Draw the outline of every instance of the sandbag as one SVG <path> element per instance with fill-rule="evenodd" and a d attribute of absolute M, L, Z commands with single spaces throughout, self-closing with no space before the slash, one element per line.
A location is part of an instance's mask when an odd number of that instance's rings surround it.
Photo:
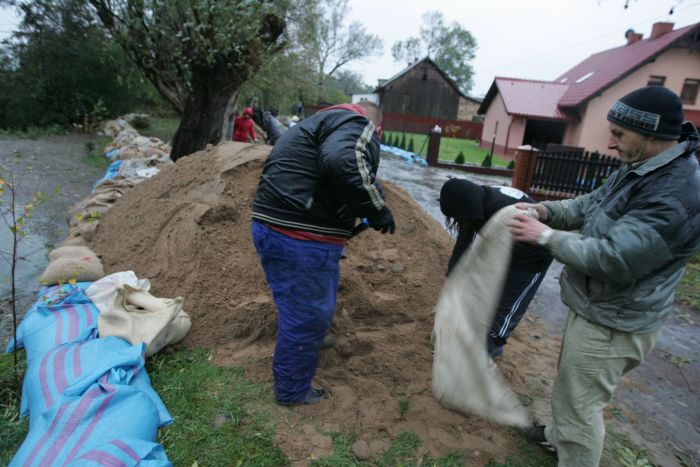
<path fill-rule="evenodd" d="M 172 423 L 172 418 L 160 398 L 152 388 L 144 366 L 145 344 L 132 345 L 120 338 L 112 337 L 96 339 L 94 335 L 88 335 L 74 342 L 60 345 L 46 352 L 40 359 L 36 359 L 29 364 L 25 373 L 20 410 L 22 416 L 30 415 L 30 428 L 34 426 L 41 415 L 52 408 L 68 388 L 89 385 L 97 381 L 105 374 L 109 375 L 107 382 L 114 384 L 127 384 L 140 390 L 149 397 L 158 410 L 159 426 L 164 426 Z"/>
<path fill-rule="evenodd" d="M 94 447 L 89 451 L 83 454 L 78 459 L 68 463 L 66 467 L 94 467 L 98 466 L 145 467 L 172 467 L 161 445 L 157 443 L 153 442 L 130 438 L 117 438 L 101 446 Z"/>
<path fill-rule="evenodd" d="M 44 353 L 59 345 L 84 339 L 86 335 L 97 327 L 98 310 L 80 288 L 75 287 L 68 296 L 58 298 L 56 303 L 46 296 L 37 301 L 23 319 L 17 329 L 17 348 L 25 348 L 28 365 L 34 360 L 41 357 Z M 13 342 L 9 342 L 7 351 L 11 351 L 13 347 Z"/>
<path fill-rule="evenodd" d="M 506 425 L 525 428 L 531 425 L 527 412 L 516 395 L 510 388 L 497 367 L 488 357 L 486 349 L 486 338 L 497 309 L 509 265 L 513 242 L 507 223 L 513 216 L 524 212 L 509 205 L 494 214 L 479 233 L 481 240 L 471 245 L 467 253 L 462 256 L 447 279 L 438 301 L 432 338 L 434 347 L 433 372 L 433 394 L 439 402 L 451 408 L 481 416 Z M 526 213 L 536 217 L 536 213 L 531 210 Z"/>
<path fill-rule="evenodd" d="M 92 257 L 96 257 L 96 255 L 89 247 L 83 246 L 62 246 L 64 247 L 59 247 L 53 250 L 49 253 L 49 260 L 53 261 L 60 258 Z"/>
<path fill-rule="evenodd" d="M 109 375 L 105 375 L 100 381 L 82 389 L 79 394 L 69 394 L 68 389 L 50 410 L 41 415 L 30 429 L 28 435 L 11 461 L 10 466 L 24 466 L 63 465 L 69 461 L 78 459 L 95 448 L 103 446 L 118 437 L 155 441 L 158 428 L 158 412 L 152 401 L 140 390 L 127 385 L 107 383 Z"/>
<path fill-rule="evenodd" d="M 84 248 L 92 254 L 86 254 L 79 256 L 63 256 L 51 261 L 42 275 L 40 279 L 41 283 L 47 285 L 57 284 L 61 282 L 68 282 L 69 280 L 86 281 L 94 281 L 104 277 L 104 270 L 101 262 L 93 252 L 85 247 L 62 247 L 58 250 L 65 248 Z M 90 239 L 89 235 L 85 235 L 86 230 L 80 228 L 86 223 L 82 223 L 77 226 L 80 235 L 70 235 L 73 236 L 79 236 L 89 241 Z"/>
<path fill-rule="evenodd" d="M 150 356 L 156 353 L 165 346 L 176 343 L 183 339 L 191 327 L 191 321 L 188 314 L 182 310 L 183 300 L 180 296 L 174 299 L 156 298 L 143 289 L 137 288 L 126 285 L 116 290 L 112 304 L 106 312 L 101 313 L 98 323 L 98 328 L 100 337 L 115 336 L 125 339 L 133 344 L 144 342 L 147 346 L 146 356 Z"/>
<path fill-rule="evenodd" d="M 86 294 L 101 313 L 107 312 L 113 301 L 117 289 L 121 288 L 126 284 L 135 288 L 140 288 L 147 292 L 150 288 L 150 281 L 147 279 L 138 279 L 136 275 L 133 271 L 126 271 L 122 272 L 117 272 L 106 276 L 99 280 L 92 283 L 86 290 Z"/>
<path fill-rule="evenodd" d="M 81 237 L 77 236 L 75 237 L 69 236 L 60 243 L 60 246 L 88 246 L 88 242 L 84 239 Z"/>

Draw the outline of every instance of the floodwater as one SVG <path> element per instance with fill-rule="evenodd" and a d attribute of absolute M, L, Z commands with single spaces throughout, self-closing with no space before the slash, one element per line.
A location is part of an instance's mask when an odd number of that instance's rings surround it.
<path fill-rule="evenodd" d="M 645 446 L 659 464 L 665 466 L 700 466 L 700 322 L 700 312 L 678 309 L 668 321 L 656 347 L 645 363 L 624 377 L 610 406 L 621 410 L 615 412 L 617 419 L 608 421 L 618 431 L 627 433 L 638 444 Z M 423 167 L 409 164 L 399 157 L 383 154 L 378 177 L 396 183 L 409 193 L 424 209 L 444 225 L 444 218 L 440 212 L 438 198 L 441 185 L 451 177 L 467 178 L 475 182 L 492 186 L 510 184 L 509 178 L 473 175 L 465 172 Z M 563 332 L 567 311 L 560 299 L 558 279 L 563 266 L 555 260 L 528 311 L 529 315 L 541 319 L 549 336 L 560 336 Z M 685 460 L 686 464 L 681 463 L 677 456 Z"/>

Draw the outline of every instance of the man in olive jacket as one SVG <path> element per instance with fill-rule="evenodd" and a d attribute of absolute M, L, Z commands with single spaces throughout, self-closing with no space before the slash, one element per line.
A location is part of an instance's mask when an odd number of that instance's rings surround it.
<path fill-rule="evenodd" d="M 546 246 L 555 258 L 565 265 L 560 281 L 563 301 L 570 309 L 565 330 L 557 375 L 552 392 L 553 425 L 545 427 L 535 425 L 529 434 L 541 443 L 556 448 L 560 466 L 597 466 L 601 457 L 605 432 L 603 411 L 623 375 L 643 362 L 654 346 L 673 305 L 675 290 L 691 257 L 700 247 L 700 172 L 694 152 L 697 144 L 697 132 L 681 144 L 682 103 L 676 94 L 663 87 L 646 87 L 632 92 L 614 103 L 608 114 L 610 137 L 608 147 L 617 151 L 625 165 L 592 193 L 571 200 L 515 205 L 537 209 L 540 221 L 524 216 L 516 216 L 510 225 L 515 240 Z"/>

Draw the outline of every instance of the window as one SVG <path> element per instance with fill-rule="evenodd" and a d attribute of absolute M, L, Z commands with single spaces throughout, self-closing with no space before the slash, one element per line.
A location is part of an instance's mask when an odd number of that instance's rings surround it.
<path fill-rule="evenodd" d="M 663 76 L 659 76 L 651 75 L 648 81 L 647 86 L 664 86 L 665 81 L 665 77 Z"/>
<path fill-rule="evenodd" d="M 696 99 L 700 85 L 700 80 L 694 79 L 686 79 L 683 86 L 681 93 L 681 99 L 684 104 L 691 105 L 695 105 Z"/>

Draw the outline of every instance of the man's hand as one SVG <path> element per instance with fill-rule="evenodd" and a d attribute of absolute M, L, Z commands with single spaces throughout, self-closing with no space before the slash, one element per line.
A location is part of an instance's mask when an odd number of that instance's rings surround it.
<path fill-rule="evenodd" d="M 549 216 L 549 212 L 547 208 L 542 204 L 538 203 L 538 204 L 527 203 L 523 202 L 515 203 L 515 207 L 520 210 L 524 210 L 531 209 L 535 210 L 537 212 L 539 221 L 543 222 L 547 221 Z"/>
<path fill-rule="evenodd" d="M 538 244 L 538 241 L 544 232 L 552 230 L 549 227 L 537 220 L 529 216 L 523 215 L 515 215 L 508 224 L 514 240 L 527 243 Z M 539 206 L 532 204 L 520 203 L 529 206 Z"/>
<path fill-rule="evenodd" d="M 382 234 L 388 233 L 394 234 L 395 228 L 395 222 L 392 213 L 388 207 L 384 206 L 374 217 L 368 218 L 368 222 L 371 227 L 378 231 L 382 230 L 381 231 Z"/>

